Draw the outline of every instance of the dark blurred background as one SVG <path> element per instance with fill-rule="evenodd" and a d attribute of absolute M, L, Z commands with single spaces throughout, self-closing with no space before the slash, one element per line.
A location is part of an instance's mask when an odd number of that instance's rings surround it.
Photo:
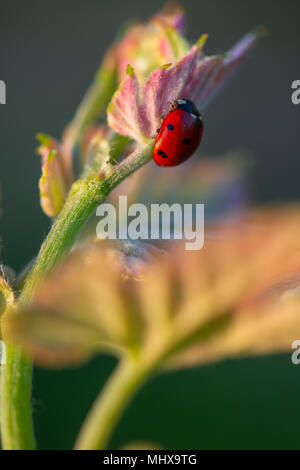
<path fill-rule="evenodd" d="M 2 241 L 2 261 L 18 270 L 35 255 L 49 227 L 49 221 L 39 208 L 38 181 L 40 174 L 39 158 L 34 153 L 36 132 L 45 132 L 58 137 L 69 120 L 97 68 L 103 53 L 123 23 L 132 17 L 146 19 L 162 7 L 162 1 L 70 0 L 25 1 L 0 1 L 0 78 L 7 84 L 7 104 L 0 107 L 0 178 L 2 197 L 1 235 Z M 300 2 L 296 0 L 193 0 L 181 2 L 187 11 L 187 33 L 190 40 L 196 40 L 201 33 L 208 32 L 210 36 L 205 53 L 223 52 L 249 30 L 258 25 L 264 24 L 270 31 L 227 88 L 213 103 L 205 113 L 206 133 L 202 146 L 203 153 L 218 154 L 237 147 L 250 150 L 255 159 L 250 181 L 254 202 L 261 203 L 300 199 L 299 108 L 291 103 L 291 82 L 300 78 Z M 300 448 L 299 421 L 300 366 L 293 366 L 287 354 L 270 358 L 236 360 L 157 377 L 145 386 L 127 412 L 113 437 L 112 448 L 133 440 L 152 440 L 167 448 Z M 96 394 L 115 364 L 112 358 L 101 357 L 79 369 L 63 371 L 36 370 L 34 378 L 34 412 L 39 448 L 71 448 L 78 427 Z"/>

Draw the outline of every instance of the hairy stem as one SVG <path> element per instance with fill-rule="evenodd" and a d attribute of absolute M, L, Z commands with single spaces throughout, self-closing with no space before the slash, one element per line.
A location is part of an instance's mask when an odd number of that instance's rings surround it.
<path fill-rule="evenodd" d="M 34 266 L 26 281 L 18 303 L 23 306 L 28 303 L 33 295 L 39 282 L 53 267 L 59 261 L 66 255 L 72 246 L 79 231 L 97 205 L 103 202 L 109 193 L 128 176 L 145 164 L 152 158 L 153 141 L 148 144 L 139 148 L 120 164 L 114 167 L 111 173 L 103 180 L 87 177 L 74 183 L 69 196 L 41 249 Z M 31 415 L 31 377 L 32 369 L 30 359 L 25 357 L 14 345 L 7 344 L 7 361 L 1 372 L 0 409 L 2 448 L 7 449 L 32 449 L 34 445 L 34 436 Z"/>

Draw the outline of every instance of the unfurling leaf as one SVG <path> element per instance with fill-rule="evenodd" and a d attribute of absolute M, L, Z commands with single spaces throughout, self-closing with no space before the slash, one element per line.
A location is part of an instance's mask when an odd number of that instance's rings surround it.
<path fill-rule="evenodd" d="M 39 134 L 37 137 L 41 145 L 39 146 L 38 151 L 42 158 L 42 174 L 39 182 L 41 206 L 46 214 L 50 217 L 56 217 L 61 209 L 64 202 L 71 183 L 72 176 L 63 156 L 58 142 L 54 139 L 45 135 Z"/>
<path fill-rule="evenodd" d="M 184 11 L 180 8 L 173 8 L 168 11 L 163 11 L 157 14 L 145 24 L 139 23 L 132 26 L 128 29 L 121 40 L 116 45 L 116 53 L 118 65 L 118 71 L 119 81 L 122 81 L 125 75 L 127 64 L 131 64 L 135 70 L 138 78 L 142 82 L 150 73 L 158 67 L 166 63 L 178 60 L 187 53 L 189 46 L 187 42 L 182 35 L 184 31 Z"/>
<path fill-rule="evenodd" d="M 92 83 L 83 98 L 71 122 L 64 133 L 62 141 L 62 151 L 68 161 L 72 163 L 75 175 L 79 175 L 81 170 L 82 154 L 82 142 L 85 133 L 90 127 L 94 127 L 104 113 L 109 102 L 119 83 L 123 79 L 128 62 L 133 65 L 141 81 L 151 72 L 164 63 L 177 60 L 183 56 L 188 50 L 188 44 L 182 36 L 184 21 L 184 13 L 182 8 L 171 8 L 161 12 L 145 23 L 134 24 L 123 29 L 116 42 L 108 49 Z"/>
<path fill-rule="evenodd" d="M 175 100 L 184 98 L 192 100 L 201 111 L 235 70 L 237 65 L 245 58 L 261 34 L 261 30 L 255 30 L 244 37 L 231 49 L 224 55 L 202 57 L 202 50 L 208 35 L 203 35 L 197 43 L 181 58 L 161 66 L 152 72 L 150 76 L 141 83 L 134 67 L 130 66 L 126 68 L 127 74 L 112 99 L 108 109 L 108 123 L 119 134 L 128 136 L 140 143 L 152 138 L 160 124 L 162 118 L 168 114 L 171 103 Z"/>

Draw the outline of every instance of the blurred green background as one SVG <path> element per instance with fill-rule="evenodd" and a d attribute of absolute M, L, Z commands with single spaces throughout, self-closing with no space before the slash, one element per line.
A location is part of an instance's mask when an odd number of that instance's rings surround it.
<path fill-rule="evenodd" d="M 116 34 L 120 25 L 129 18 L 146 18 L 162 7 L 162 2 L 79 0 L 26 1 L 0 0 L 0 79 L 7 83 L 7 104 L 0 107 L 0 127 L 2 214 L 1 219 L 2 261 L 18 270 L 35 255 L 49 228 L 49 221 L 40 210 L 37 184 L 40 173 L 39 159 L 34 153 L 36 132 L 45 132 L 58 137 L 69 120 L 96 70 L 104 51 Z M 187 11 L 187 29 L 189 40 L 197 39 L 201 33 L 208 32 L 210 36 L 206 49 L 207 53 L 222 52 L 255 25 L 264 24 L 270 31 L 225 91 L 214 102 L 205 114 L 206 128 L 202 151 L 209 154 L 222 153 L 234 147 L 249 149 L 256 158 L 251 177 L 251 192 L 256 203 L 300 199 L 299 181 L 299 118 L 300 108 L 291 104 L 291 82 L 300 78 L 300 34 L 299 25 L 300 3 L 296 0 L 196 0 L 182 2 Z M 156 377 L 142 389 L 126 413 L 113 438 L 112 447 L 116 448 L 132 440 L 151 440 L 167 448 L 223 448 L 300 448 L 299 421 L 300 366 L 292 366 L 289 354 L 273 357 L 235 360 Z M 34 415 L 39 447 L 43 449 L 62 449 L 71 447 L 81 421 L 115 363 L 110 357 L 99 357 L 80 369 L 58 371 L 36 370 L 34 376 Z"/>

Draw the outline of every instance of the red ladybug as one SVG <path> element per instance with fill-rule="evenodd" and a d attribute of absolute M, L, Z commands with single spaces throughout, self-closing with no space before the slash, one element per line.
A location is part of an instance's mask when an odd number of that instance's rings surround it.
<path fill-rule="evenodd" d="M 171 106 L 171 110 L 167 115 L 163 121 L 156 138 L 153 151 L 153 157 L 156 163 L 161 166 L 174 166 L 180 164 L 191 156 L 197 148 L 202 138 L 203 132 L 203 121 L 201 115 L 192 101 L 185 99 L 177 99 Z"/>

